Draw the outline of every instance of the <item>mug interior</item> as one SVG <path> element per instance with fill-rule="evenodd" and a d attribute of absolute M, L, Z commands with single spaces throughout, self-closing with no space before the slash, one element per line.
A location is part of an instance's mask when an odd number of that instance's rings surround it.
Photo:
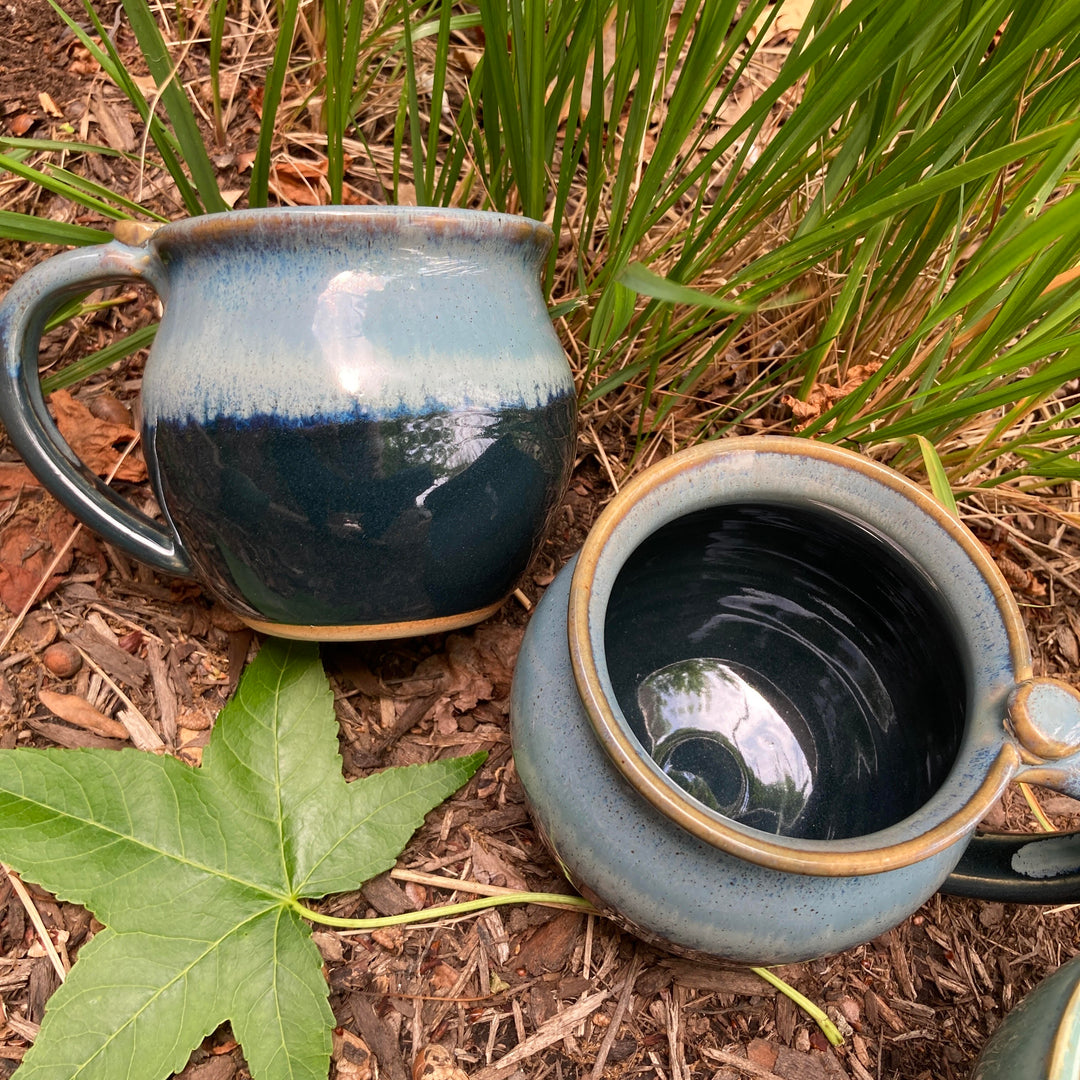
<path fill-rule="evenodd" d="M 956 760 L 964 734 L 968 683 L 958 631 L 940 588 L 898 545 L 870 526 L 830 507 L 751 500 L 699 509 L 660 526 L 632 551 L 613 581 L 603 625 L 606 669 L 621 711 L 638 742 L 670 782 L 706 810 L 770 834 L 820 841 L 862 836 L 887 828 L 914 813 L 939 789 Z"/>

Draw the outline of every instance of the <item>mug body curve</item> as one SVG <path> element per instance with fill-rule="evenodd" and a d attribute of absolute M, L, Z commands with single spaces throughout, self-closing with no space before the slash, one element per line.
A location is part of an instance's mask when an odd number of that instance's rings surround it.
<path fill-rule="evenodd" d="M 1080 959 L 1073 957 L 1044 979 L 1009 1013 L 985 1046 L 971 1075 L 971 1080 L 1013 1080 L 1018 1077 L 1034 1080 L 1071 1080 L 1080 1074 Z"/>
<path fill-rule="evenodd" d="M 706 444 L 672 456 L 623 489 L 591 531 L 575 567 L 568 617 L 568 637 L 575 682 L 597 738 L 636 790 L 705 841 L 777 868 L 838 875 L 902 866 L 970 833 L 1018 766 L 1019 754 L 1002 727 L 1011 692 L 1031 675 L 1030 653 L 1018 609 L 1002 577 L 977 540 L 926 493 L 894 472 L 850 451 L 791 437 L 746 437 Z M 711 757 L 700 743 L 679 751 L 699 733 L 698 710 L 744 716 L 757 741 L 725 728 L 714 733 L 730 748 L 710 762 L 722 789 L 710 797 L 683 761 Z M 912 786 L 908 796 L 890 790 L 894 776 Z"/>
<path fill-rule="evenodd" d="M 594 525 L 578 558 L 559 573 L 529 625 L 515 674 L 510 716 L 517 766 L 539 827 L 575 883 L 630 926 L 676 949 L 762 963 L 786 962 L 849 948 L 899 923 L 939 888 L 957 863 L 978 822 L 1020 766 L 1020 751 L 1004 729 L 1011 693 L 1032 671 L 1016 603 L 980 544 L 925 493 L 893 472 L 850 452 L 795 438 L 752 437 L 722 440 L 671 456 L 623 488 Z"/>
<path fill-rule="evenodd" d="M 511 734 L 515 763 L 536 826 L 571 882 L 588 899 L 638 937 L 677 953 L 765 965 L 796 962 L 840 951 L 875 937 L 901 922 L 939 888 L 958 859 L 963 845 L 952 846 L 911 866 L 878 874 L 837 877 L 775 870 L 725 852 L 695 836 L 640 795 L 617 768 L 596 737 L 576 688 L 565 639 L 573 561 L 558 574 L 538 605 L 527 628 L 515 670 L 510 708 Z"/>
<path fill-rule="evenodd" d="M 525 219 L 481 212 L 386 208 L 240 211 L 164 226 L 149 242 L 166 271 L 166 310 L 147 365 L 142 393 L 148 458 L 162 501 L 200 580 L 255 627 L 285 636 L 382 637 L 448 629 L 480 620 L 499 606 L 534 553 L 568 479 L 574 444 L 575 393 L 569 366 L 549 321 L 538 279 L 551 231 Z"/>

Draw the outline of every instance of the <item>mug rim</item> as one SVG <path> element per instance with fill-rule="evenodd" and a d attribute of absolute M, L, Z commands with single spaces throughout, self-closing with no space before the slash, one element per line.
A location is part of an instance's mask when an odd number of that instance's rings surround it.
<path fill-rule="evenodd" d="M 554 240 L 553 229 L 544 222 L 523 216 L 495 211 L 450 207 L 381 205 L 330 205 L 245 208 L 200 215 L 162 224 L 150 233 L 148 241 L 155 250 L 189 242 L 204 243 L 228 237 L 254 233 L 274 226 L 286 230 L 313 220 L 330 229 L 345 230 L 363 223 L 385 235 L 406 234 L 416 231 L 449 239 L 480 240 L 496 238 L 507 244 L 534 245 L 546 256 Z"/>
<path fill-rule="evenodd" d="M 660 812 L 698 838 L 734 856 L 774 870 L 826 876 L 854 876 L 903 868 L 938 853 L 971 834 L 1021 765 L 1021 753 L 1002 728 L 985 764 L 985 778 L 960 806 L 950 806 L 922 832 L 905 836 L 900 822 L 878 832 L 842 840 L 812 841 L 757 831 L 707 809 L 660 772 L 631 731 L 607 686 L 602 667 L 604 620 L 609 589 L 601 596 L 594 584 L 599 565 L 624 530 L 634 546 L 661 526 L 692 511 L 659 497 L 663 489 L 692 483 L 694 473 L 708 463 L 737 455 L 776 454 L 854 470 L 909 502 L 949 536 L 971 562 L 990 590 L 1007 642 L 1011 686 L 1032 677 L 1030 652 L 1020 613 L 1004 578 L 978 540 L 930 494 L 892 469 L 847 449 L 794 436 L 739 436 L 702 444 L 671 455 L 641 473 L 616 494 L 588 533 L 573 574 L 567 618 L 567 631 L 572 670 L 579 695 L 598 741 L 628 783 Z M 639 536 L 627 516 L 648 497 L 664 504 L 654 521 L 646 516 L 648 529 Z M 613 581 L 629 552 L 610 556 L 619 564 L 604 577 Z M 904 822 L 923 813 L 935 795 Z M 949 784 L 964 748 L 940 791 Z"/>

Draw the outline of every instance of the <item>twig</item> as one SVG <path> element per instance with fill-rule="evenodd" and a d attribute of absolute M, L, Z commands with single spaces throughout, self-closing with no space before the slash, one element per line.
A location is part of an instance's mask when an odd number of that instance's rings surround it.
<path fill-rule="evenodd" d="M 50 937 L 39 912 L 25 887 L 13 870 L 4 863 L 0 865 L 9 878 L 13 888 L 31 920 L 48 957 L 54 968 L 61 982 L 65 982 L 67 972 L 53 942 Z"/>
<path fill-rule="evenodd" d="M 777 1074 L 743 1057 L 721 1050 L 704 1047 L 700 1049 L 702 1055 L 721 1064 L 728 1065 L 750 1076 L 763 1080 L 783 1080 Z"/>
<path fill-rule="evenodd" d="M 134 746 L 141 750 L 153 752 L 164 751 L 165 744 L 142 713 L 124 693 L 112 678 L 80 647 L 75 645 L 83 659 L 105 682 L 127 707 L 128 711 L 120 710 L 120 720 L 129 735 Z"/>
<path fill-rule="evenodd" d="M 597 449 L 600 460 L 607 474 L 609 480 L 615 493 L 619 492 L 619 484 L 615 476 L 606 452 L 598 435 L 593 426 L 589 425 L 588 430 Z"/>
<path fill-rule="evenodd" d="M 588 1017 L 605 1001 L 612 996 L 610 991 L 601 991 L 591 996 L 583 997 L 573 1005 L 545 1022 L 530 1036 L 501 1058 L 475 1075 L 473 1080 L 489 1080 L 500 1075 L 503 1071 L 534 1055 L 565 1038 L 580 1022 Z"/>
<path fill-rule="evenodd" d="M 591 1075 L 589 1080 L 600 1080 L 608 1057 L 617 1036 L 617 1032 L 628 1009 L 641 964 L 640 952 L 636 949 L 621 990 L 619 998 L 608 1028 L 600 1045 Z"/>

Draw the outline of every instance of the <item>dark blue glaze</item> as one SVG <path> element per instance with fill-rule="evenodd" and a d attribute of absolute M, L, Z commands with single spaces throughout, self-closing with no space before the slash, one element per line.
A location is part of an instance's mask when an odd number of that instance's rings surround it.
<path fill-rule="evenodd" d="M 241 612 L 265 621 L 304 625 L 377 624 L 438 618 L 484 607 L 505 597 L 540 542 L 543 526 L 564 489 L 573 448 L 575 403 L 571 395 L 560 395 L 541 407 L 461 408 L 375 417 L 360 415 L 304 422 L 262 414 L 243 420 L 222 417 L 207 423 L 158 421 L 152 437 L 165 499 L 199 577 Z"/>
<path fill-rule="evenodd" d="M 862 835 L 886 828 L 919 809 L 942 784 L 957 755 L 965 723 L 965 665 L 939 590 L 897 547 L 861 524 L 811 508 L 761 504 L 723 506 L 685 516 L 658 530 L 636 549 L 618 574 L 607 609 L 605 648 L 608 670 L 621 708 L 637 738 L 670 778 L 715 811 L 764 831 L 811 839 L 834 839 Z"/>

